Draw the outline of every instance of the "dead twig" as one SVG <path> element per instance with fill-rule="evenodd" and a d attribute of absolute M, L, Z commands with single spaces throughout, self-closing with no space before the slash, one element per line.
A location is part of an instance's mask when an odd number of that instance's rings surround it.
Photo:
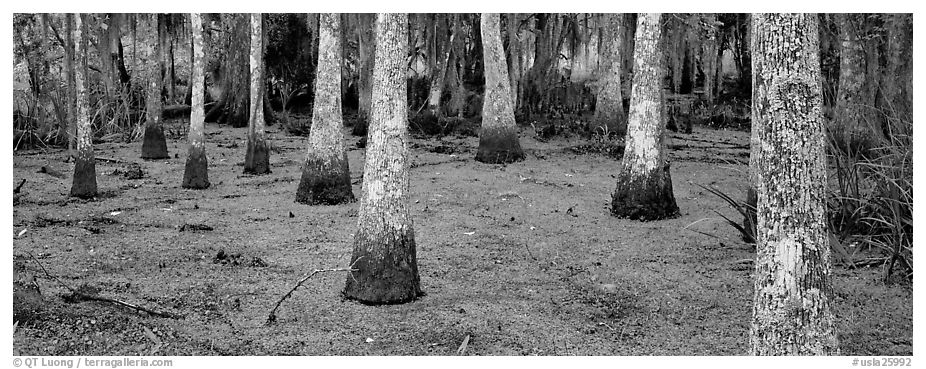
<path fill-rule="evenodd" d="M 144 312 L 156 316 L 177 319 L 182 318 L 182 316 L 170 313 L 155 311 L 144 307 L 119 300 L 81 292 L 73 288 L 62 281 L 57 277 L 51 274 L 44 266 L 31 252 L 26 252 L 42 270 L 47 277 L 55 281 L 72 293 L 71 297 L 77 301 L 95 301 L 111 303 L 117 305 Z"/>
<path fill-rule="evenodd" d="M 316 269 L 301 279 L 285 294 L 277 301 L 274 307 L 269 314 L 266 323 L 268 325 L 273 324 L 277 320 L 276 312 L 283 302 L 288 298 L 300 287 L 308 280 L 315 275 L 319 273 L 345 271 L 354 272 L 359 270 L 354 268 L 355 264 L 363 257 L 361 256 L 354 261 L 349 267 L 344 268 L 322 269 Z"/>
<path fill-rule="evenodd" d="M 470 340 L 470 336 L 471 335 L 467 334 L 461 344 L 457 351 L 458 356 L 459 355 L 464 355 L 468 346 L 469 340 Z"/>
<path fill-rule="evenodd" d="M 19 185 L 17 185 L 14 189 L 13 193 L 16 194 L 20 193 L 21 189 L 21 187 L 25 184 L 26 180 L 27 179 L 22 179 L 22 180 Z"/>

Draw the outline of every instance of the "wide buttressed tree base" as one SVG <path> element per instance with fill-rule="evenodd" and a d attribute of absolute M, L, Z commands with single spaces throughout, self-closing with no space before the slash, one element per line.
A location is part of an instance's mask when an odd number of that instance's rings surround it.
<path fill-rule="evenodd" d="M 271 173 L 269 161 L 269 157 L 270 151 L 268 143 L 265 139 L 248 140 L 244 169 L 244 173 L 258 175 Z"/>
<path fill-rule="evenodd" d="M 652 171 L 641 176 L 625 172 L 618 174 L 616 189 L 612 195 L 611 210 L 612 215 L 621 218 L 646 221 L 671 218 L 679 215 L 679 209 L 674 197 L 669 163 L 665 163 L 663 167 Z"/>
<path fill-rule="evenodd" d="M 358 215 L 358 230 L 355 234 L 351 264 L 355 270 L 347 278 L 343 296 L 368 304 L 391 304 L 408 302 L 422 295 L 417 265 L 416 248 L 413 227 L 408 208 L 409 178 L 408 169 L 406 65 L 408 22 L 406 14 L 378 13 L 376 28 L 376 62 L 373 75 L 373 96 L 372 113 L 364 172 L 363 188 Z"/>
<path fill-rule="evenodd" d="M 159 123 L 158 125 L 149 125 L 145 127 L 141 158 L 150 160 L 165 159 L 169 158 L 165 134 L 162 127 Z"/>
<path fill-rule="evenodd" d="M 350 202 L 354 200 L 347 157 L 343 141 L 341 107 L 341 59 L 340 16 L 330 14 L 321 14 L 319 20 L 319 51 L 317 68 L 315 105 L 313 106 L 312 127 L 309 139 L 309 147 L 296 196 L 296 202 L 312 205 L 320 204 L 332 205 Z"/>
<path fill-rule="evenodd" d="M 518 137 L 518 129 L 515 122 L 511 89 L 504 49 L 502 48 L 499 14 L 487 14 L 482 14 L 481 25 L 481 31 L 484 50 L 486 94 L 483 109 L 483 119 L 478 150 L 475 159 L 480 162 L 489 163 L 509 163 L 523 160 L 524 156 Z"/>
<path fill-rule="evenodd" d="M 631 93 L 631 101 L 626 138 L 627 143 L 612 198 L 611 214 L 617 217 L 648 221 L 675 217 L 680 213 L 673 194 L 669 162 L 666 156 L 665 132 L 667 116 L 663 86 L 664 66 L 663 55 L 660 51 L 662 40 L 661 14 L 640 14 L 638 18 L 637 33 L 635 41 L 633 87 Z"/>
<path fill-rule="evenodd" d="M 72 185 L 69 196 L 81 198 L 92 198 L 96 196 L 98 192 L 95 167 L 95 159 L 92 151 L 89 152 L 89 157 L 79 149 L 75 162 L 74 173 Z"/>
<path fill-rule="evenodd" d="M 185 165 L 185 170 L 182 185 L 183 188 L 194 189 L 205 189 L 211 186 L 208 177 L 208 164 L 205 149 L 200 147 L 190 147 L 188 154 L 189 155 Z"/>

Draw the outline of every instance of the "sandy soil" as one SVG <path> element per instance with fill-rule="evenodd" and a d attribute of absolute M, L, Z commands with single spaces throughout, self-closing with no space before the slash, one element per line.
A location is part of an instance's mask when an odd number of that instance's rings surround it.
<path fill-rule="evenodd" d="M 211 189 L 181 190 L 186 141 L 171 139 L 168 144 L 172 160 L 140 161 L 140 143 L 99 143 L 96 156 L 125 162 L 97 161 L 100 197 L 93 202 L 67 198 L 72 167 L 62 150 L 16 152 L 14 156 L 14 184 L 27 180 L 13 210 L 14 230 L 13 250 L 15 262 L 36 275 L 46 302 L 40 311 L 20 323 L 14 335 L 14 355 L 453 355 L 468 335 L 467 355 L 742 355 L 747 352 L 752 296 L 752 251 L 712 210 L 734 217 L 735 211 L 696 184 L 710 185 L 732 194 L 742 194 L 748 151 L 747 133 L 696 128 L 692 135 L 674 135 L 670 143 L 674 191 L 682 217 L 647 223 L 612 218 L 607 211 L 619 161 L 610 156 L 573 150 L 589 142 L 579 137 L 537 141 L 529 128 L 521 132 L 527 160 L 508 166 L 474 162 L 477 137 L 419 138 L 412 139 L 412 206 L 424 298 L 404 305 L 368 306 L 341 299 L 346 273 L 319 273 L 282 305 L 276 325 L 264 324 L 273 303 L 306 273 L 316 268 L 345 267 L 349 260 L 358 203 L 335 206 L 307 206 L 293 202 L 307 139 L 289 136 L 272 126 L 272 175 L 242 175 L 246 129 L 207 126 Z M 880 283 L 878 269 L 836 269 L 834 274 L 835 304 L 843 355 L 912 355 L 912 287 Z M 32 253 L 49 272 L 73 287 L 84 285 L 100 289 L 98 294 L 184 316 L 180 319 L 153 317 L 111 304 L 63 301 L 68 291 L 46 276 L 28 253 Z M 364 150 L 349 136 L 351 174 L 359 197 Z M 146 175 L 140 179 L 126 179 L 121 173 L 130 163 L 139 163 Z M 61 178 L 39 172 L 43 165 L 62 174 Z"/>

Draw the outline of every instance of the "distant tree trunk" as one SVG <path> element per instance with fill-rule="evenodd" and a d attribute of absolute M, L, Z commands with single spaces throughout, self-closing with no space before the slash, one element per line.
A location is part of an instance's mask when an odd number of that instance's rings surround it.
<path fill-rule="evenodd" d="M 266 139 L 264 109 L 264 66 L 263 57 L 264 51 L 262 13 L 254 13 L 249 15 L 250 23 L 250 105 L 250 118 L 248 128 L 248 139 L 246 155 L 244 166 L 244 173 L 260 175 L 270 173 L 269 156 L 269 147 Z"/>
<path fill-rule="evenodd" d="M 161 51 L 159 61 L 161 66 L 159 72 L 162 79 L 160 84 L 162 91 L 166 91 L 166 97 L 169 104 L 173 103 L 175 91 L 175 77 L 172 35 L 172 23 L 171 14 L 158 14 L 158 38 L 156 42 L 158 43 Z"/>
<path fill-rule="evenodd" d="M 621 87 L 622 62 L 623 58 L 621 54 L 623 47 L 622 43 L 624 31 L 623 14 L 608 14 L 604 32 L 605 36 L 602 42 L 607 43 L 602 60 L 602 72 L 595 110 L 594 127 L 596 131 L 606 132 L 621 136 L 626 133 L 626 116 L 624 111 Z"/>
<path fill-rule="evenodd" d="M 74 24 L 74 15 L 68 12 L 65 16 L 66 27 L 66 61 L 65 66 L 67 70 L 67 102 L 67 112 L 68 118 L 67 133 L 69 156 L 76 157 L 77 137 L 77 99 L 76 92 L 77 90 L 75 78 L 76 72 L 75 64 L 76 54 L 75 55 L 76 48 L 75 41 L 73 37 L 75 31 Z"/>
<path fill-rule="evenodd" d="M 485 65 L 485 97 L 483 101 L 483 117 L 479 146 L 475 160 L 486 163 L 508 163 L 523 160 L 524 156 L 518 137 L 518 128 L 515 121 L 511 98 L 510 81 L 507 74 L 506 59 L 501 41 L 500 22 L 500 14 L 492 13 L 483 13 L 481 19 L 481 28 Z"/>
<path fill-rule="evenodd" d="M 74 54 L 78 60 L 74 69 L 74 75 L 76 91 L 75 92 L 77 104 L 77 151 L 70 197 L 91 198 L 97 196 L 97 187 L 94 150 L 92 144 L 92 127 L 90 118 L 87 79 L 88 62 L 86 14 L 74 14 L 75 26 L 73 30 L 73 37 L 76 46 Z"/>
<path fill-rule="evenodd" d="M 703 92 L 704 100 L 710 105 L 714 105 L 716 75 L 718 74 L 719 58 L 719 41 L 718 28 L 715 24 L 716 20 L 716 15 L 712 13 L 705 15 L 704 19 L 708 26 L 702 46 L 701 64 L 704 76 L 703 81 Z"/>
<path fill-rule="evenodd" d="M 465 110 L 466 90 L 463 84 L 463 80 L 464 68 L 466 64 L 464 52 L 462 24 L 462 14 L 453 14 L 453 22 L 452 35 L 449 45 L 451 51 L 447 66 L 446 79 L 450 95 L 446 108 L 448 116 L 455 116 L 462 117 Z"/>
<path fill-rule="evenodd" d="M 212 122 L 225 123 L 237 128 L 248 126 L 250 115 L 249 108 L 250 98 L 249 93 L 250 89 L 249 53 L 249 22 L 246 15 L 236 14 L 230 14 L 229 21 L 232 25 L 225 41 L 228 46 L 226 58 L 222 63 L 222 94 L 206 115 L 206 121 Z"/>
<path fill-rule="evenodd" d="M 886 24 L 887 36 L 886 56 L 887 64 L 882 77 L 883 106 L 892 116 L 907 122 L 912 122 L 912 109 L 913 53 L 913 23 L 911 14 L 889 14 Z"/>
<path fill-rule="evenodd" d="M 191 13 L 192 42 L 193 46 L 191 78 L 190 82 L 193 87 L 189 134 L 189 147 L 182 187 L 194 189 L 204 189 L 210 186 L 208 178 L 208 164 L 205 150 L 204 101 L 204 52 L 202 19 L 200 13 Z"/>
<path fill-rule="evenodd" d="M 830 251 L 826 226 L 826 151 L 822 109 L 822 98 L 817 21 L 816 14 L 755 14 L 753 21 L 753 110 L 754 124 L 759 125 L 758 174 L 758 234 L 753 317 L 750 335 L 752 355 L 838 355 L 838 345 L 834 318 L 830 305 L 831 283 Z"/>
<path fill-rule="evenodd" d="M 684 56 L 683 34 L 685 25 L 673 17 L 667 28 L 668 34 L 667 47 L 666 49 L 671 69 L 672 92 L 676 94 L 682 93 L 682 85 Z"/>
<path fill-rule="evenodd" d="M 435 116 L 440 115 L 440 102 L 450 62 L 451 46 L 457 34 L 451 34 L 448 42 L 445 15 L 435 13 L 432 37 L 433 68 L 431 72 L 431 78 L 428 102 L 428 110 Z"/>
<path fill-rule="evenodd" d="M 679 212 L 673 192 L 665 139 L 667 118 L 665 96 L 663 84 L 665 58 L 659 47 L 662 42 L 662 15 L 657 14 L 638 14 L 634 55 L 634 69 L 625 149 L 615 191 L 612 196 L 612 215 L 621 218 L 637 219 L 646 221 L 663 219 L 677 216 Z"/>
<path fill-rule="evenodd" d="M 108 39 L 110 43 L 110 59 L 109 63 L 112 64 L 114 79 L 119 82 L 120 87 L 128 94 L 128 87 L 130 83 L 130 76 L 127 71 L 124 60 L 123 46 L 121 41 L 122 31 L 121 33 L 122 23 L 125 15 L 116 13 L 110 15 L 111 19 L 108 30 Z"/>
<path fill-rule="evenodd" d="M 507 56 L 509 78 L 511 82 L 512 108 L 517 112 L 517 108 L 519 89 L 519 83 L 521 75 L 521 49 L 519 33 L 521 17 L 518 13 L 507 13 L 507 32 L 509 43 Z"/>
<path fill-rule="evenodd" d="M 342 69 L 340 16 L 336 14 L 322 14 L 319 19 L 319 51 L 315 84 L 315 95 L 308 151 L 302 170 L 302 176 L 296 195 L 296 202 L 312 205 L 322 204 L 333 205 L 354 201 L 346 149 L 342 129 L 340 70 Z"/>
<path fill-rule="evenodd" d="M 376 29 L 376 62 L 374 70 L 372 117 L 364 171 L 363 187 L 358 216 L 358 229 L 354 237 L 351 264 L 356 270 L 347 278 L 344 296 L 367 303 L 400 303 L 413 300 L 421 295 L 413 227 L 408 208 L 409 188 L 407 128 L 407 89 L 406 66 L 408 22 L 406 14 L 378 14 Z"/>
<path fill-rule="evenodd" d="M 366 136 L 369 123 L 371 119 L 371 110 L 373 98 L 372 94 L 373 88 L 373 71 L 376 60 L 375 59 L 376 40 L 374 36 L 376 20 L 376 14 L 362 13 L 360 16 L 359 28 L 360 38 L 360 82 L 358 90 L 359 98 L 359 112 L 360 118 L 355 124 L 352 130 L 352 134 L 356 136 Z"/>
<path fill-rule="evenodd" d="M 831 130 L 841 148 L 851 155 L 863 152 L 875 146 L 876 139 L 871 135 L 881 132 L 874 130 L 867 126 L 869 119 L 867 112 L 873 105 L 873 95 L 865 89 L 867 77 L 866 51 L 860 38 L 864 14 L 837 14 L 837 20 L 840 31 L 841 42 L 840 59 L 840 70 L 834 124 Z"/>
<path fill-rule="evenodd" d="M 140 14 L 145 20 L 146 28 L 151 36 L 149 40 L 151 47 L 151 52 L 148 57 L 148 84 L 146 94 L 146 121 L 143 142 L 140 156 L 144 159 L 164 159 L 169 158 L 166 141 L 162 124 L 162 111 L 161 92 L 162 88 L 161 73 L 163 59 L 161 54 L 162 50 L 159 44 L 159 17 L 155 14 Z"/>

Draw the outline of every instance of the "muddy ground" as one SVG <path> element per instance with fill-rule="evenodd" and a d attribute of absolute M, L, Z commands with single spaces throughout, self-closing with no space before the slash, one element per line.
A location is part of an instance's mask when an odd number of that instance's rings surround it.
<path fill-rule="evenodd" d="M 585 151 L 591 141 L 577 137 L 538 141 L 529 127 L 520 133 L 527 160 L 505 166 L 474 162 L 476 137 L 414 138 L 411 145 L 411 202 L 424 298 L 404 305 L 368 306 L 340 298 L 347 274 L 340 272 L 317 274 L 283 304 L 274 325 L 264 324 L 273 303 L 311 269 L 348 266 L 358 204 L 312 207 L 293 202 L 307 141 L 272 128 L 272 175 L 242 175 L 246 130 L 207 125 L 210 189 L 181 190 L 186 141 L 169 139 L 170 160 L 140 161 L 140 143 L 99 143 L 97 162 L 100 197 L 92 202 L 68 198 L 72 167 L 60 149 L 22 151 L 14 154 L 14 186 L 27 179 L 13 205 L 14 262 L 35 275 L 45 301 L 42 308 L 19 323 L 14 335 L 14 355 L 454 355 L 469 335 L 465 355 L 742 355 L 748 352 L 748 329 L 751 317 L 753 249 L 712 210 L 734 217 L 735 211 L 696 184 L 710 185 L 739 197 L 743 192 L 748 155 L 748 133 L 695 127 L 693 135 L 674 134 L 670 141 L 673 183 L 681 217 L 648 223 L 611 218 L 608 206 L 619 161 L 611 155 Z M 879 268 L 835 268 L 833 277 L 841 352 L 846 355 L 912 355 L 912 290 L 909 284 L 883 285 Z M 183 317 L 155 317 L 108 303 L 64 301 L 70 291 L 46 276 L 32 256 L 66 285 Z M 350 166 L 355 195 L 359 196 L 364 150 L 356 147 L 357 137 L 348 136 Z M 144 173 L 133 173 L 131 163 L 138 163 Z"/>

